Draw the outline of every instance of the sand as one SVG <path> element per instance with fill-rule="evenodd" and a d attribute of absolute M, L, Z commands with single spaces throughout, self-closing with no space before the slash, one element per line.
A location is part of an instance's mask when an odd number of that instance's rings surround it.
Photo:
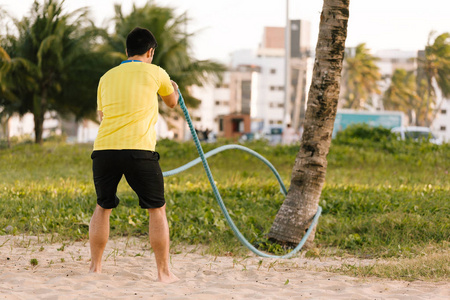
<path fill-rule="evenodd" d="M 110 240 L 104 253 L 103 274 L 89 274 L 89 246 L 88 242 L 52 243 L 35 237 L 17 236 L 0 236 L 0 299 L 209 299 L 378 299 L 450 299 L 449 282 L 396 281 L 374 278 L 360 279 L 319 270 L 325 267 L 350 262 L 340 259 L 313 260 L 302 257 L 283 260 L 259 258 L 250 253 L 248 258 L 238 258 L 230 256 L 218 257 L 204 254 L 200 248 L 178 246 L 171 256 L 172 270 L 181 280 L 169 285 L 157 282 L 154 258 L 150 248 L 145 238 L 123 238 Z M 35 258 L 38 263 L 35 267 L 29 262 Z"/>

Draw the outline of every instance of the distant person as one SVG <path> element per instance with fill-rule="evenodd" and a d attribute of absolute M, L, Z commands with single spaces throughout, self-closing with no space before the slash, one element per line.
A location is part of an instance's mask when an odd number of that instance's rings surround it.
<path fill-rule="evenodd" d="M 112 209 L 118 206 L 119 200 L 116 194 L 118 184 L 124 174 L 128 183 L 138 196 L 140 207 L 149 211 L 149 237 L 151 246 L 154 251 L 159 281 L 169 283 L 179 279 L 169 270 L 169 229 L 165 211 L 164 184 L 162 173 L 158 162 L 160 155 L 155 151 L 156 139 L 155 125 L 158 117 L 158 93 L 168 107 L 173 108 L 177 105 L 178 95 L 178 86 L 163 69 L 151 63 L 157 46 L 156 40 L 149 30 L 137 27 L 128 34 L 126 41 L 126 51 L 128 59 L 104 74 L 99 82 L 97 100 L 99 115 L 101 122 L 92 155 L 93 165 L 93 175 L 97 198 L 97 205 L 91 220 L 89 230 L 89 237 L 91 253 L 91 261 L 90 272 L 101 273 L 102 267 L 102 257 L 109 235 L 109 219 Z"/>
<path fill-rule="evenodd" d="M 203 135 L 204 141 L 208 141 L 209 139 L 209 134 L 211 133 L 211 129 L 210 131 L 207 127 L 207 130 L 206 128 L 204 132 L 203 130 Z"/>
<path fill-rule="evenodd" d="M 295 130 L 292 128 L 290 124 L 287 124 L 287 126 L 283 132 L 282 135 L 282 143 L 286 145 L 288 145 L 292 144 L 296 141 L 297 137 Z"/>

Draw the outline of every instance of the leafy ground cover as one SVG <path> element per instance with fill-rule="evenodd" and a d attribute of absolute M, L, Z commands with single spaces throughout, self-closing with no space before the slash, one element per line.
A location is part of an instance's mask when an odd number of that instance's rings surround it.
<path fill-rule="evenodd" d="M 309 250 L 305 255 L 313 257 L 336 255 L 350 255 L 362 258 L 391 259 L 407 259 L 412 262 L 423 257 L 434 262 L 448 256 L 450 233 L 450 144 L 438 146 L 426 142 L 420 143 L 399 141 L 389 135 L 370 139 L 340 136 L 333 141 L 328 158 L 328 172 L 320 203 L 323 208 L 316 235 L 317 248 Z M 0 149 L 0 234 L 22 234 L 44 236 L 54 239 L 85 240 L 88 236 L 88 224 L 95 205 L 95 192 L 91 177 L 91 145 L 71 145 L 48 141 L 43 147 L 27 144 L 17 145 L 10 149 Z M 216 182 L 232 217 L 244 235 L 254 244 L 265 250 L 280 253 L 284 251 L 281 247 L 268 243 L 266 235 L 283 200 L 276 181 L 267 167 L 249 154 L 232 150 L 216 155 L 208 160 Z M 213 254 L 244 255 L 246 251 L 232 234 L 215 200 L 200 164 L 185 173 L 164 179 L 172 244 L 204 244 Z M 111 216 L 111 236 L 131 235 L 140 236 L 148 232 L 147 212 L 138 208 L 137 198 L 125 183 L 121 182 L 118 193 L 121 203 Z M 270 146 L 260 141 L 246 145 L 269 159 L 278 170 L 287 187 L 299 145 L 285 146 Z M 156 148 L 161 154 L 161 166 L 164 171 L 173 169 L 197 157 L 193 143 L 179 143 L 163 140 Z M 399 270 L 388 272 L 383 268 L 371 268 L 369 273 L 376 276 L 395 277 Z M 364 269 L 349 266 L 335 271 L 353 274 L 368 274 Z M 426 278 L 447 278 L 450 270 L 443 268 Z M 228 141 L 205 145 L 206 152 Z M 424 271 L 430 265 L 420 261 Z"/>

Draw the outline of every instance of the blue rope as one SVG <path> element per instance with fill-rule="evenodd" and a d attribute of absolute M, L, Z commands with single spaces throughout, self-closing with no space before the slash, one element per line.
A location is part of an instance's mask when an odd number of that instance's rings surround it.
<path fill-rule="evenodd" d="M 265 163 L 272 171 L 276 177 L 279 183 L 281 192 L 285 195 L 288 194 L 279 174 L 270 162 L 256 152 L 250 149 L 240 145 L 227 145 L 219 147 L 205 154 L 204 153 L 187 109 L 180 91 L 178 89 L 179 97 L 178 102 L 184 114 L 192 135 L 196 147 L 200 157 L 176 169 L 164 172 L 163 173 L 163 177 L 171 176 L 186 170 L 197 164 L 201 161 L 206 173 L 216 199 L 228 223 L 235 235 L 243 245 L 258 256 L 269 258 L 289 258 L 296 254 L 303 246 L 313 229 L 316 225 L 323 209 L 319 206 L 310 226 L 300 242 L 292 251 L 285 255 L 280 256 L 267 254 L 260 251 L 250 244 L 237 228 L 230 216 L 227 210 L 215 183 L 206 158 L 214 155 L 225 150 L 236 149 L 250 153 Z"/>

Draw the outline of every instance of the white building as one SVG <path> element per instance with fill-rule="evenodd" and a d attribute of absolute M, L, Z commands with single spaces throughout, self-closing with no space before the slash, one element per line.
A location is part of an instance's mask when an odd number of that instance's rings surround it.
<path fill-rule="evenodd" d="M 222 115 L 226 115 L 230 113 L 230 93 L 229 89 L 230 81 L 230 72 L 225 72 L 222 83 L 212 83 L 214 82 L 206 83 L 203 87 L 193 86 L 191 88 L 192 95 L 201 101 L 200 105 L 197 109 L 189 111 L 195 128 L 202 131 L 208 130 L 216 134 L 220 131 L 219 125 L 218 116 Z"/>
<path fill-rule="evenodd" d="M 450 99 L 443 98 L 442 94 L 439 89 L 436 89 L 437 102 L 437 106 L 435 112 L 436 116 L 431 126 L 431 131 L 445 142 L 450 142 Z"/>
<path fill-rule="evenodd" d="M 287 123 L 292 123 L 294 128 L 298 130 L 302 123 L 306 108 L 307 93 L 311 81 L 313 65 L 313 58 L 309 57 L 310 53 L 309 36 L 309 22 L 294 19 L 291 23 L 291 39 L 292 45 L 290 50 L 291 80 L 290 97 L 287 108 L 285 108 L 285 69 L 286 63 L 285 58 L 284 27 L 266 27 L 260 46 L 257 50 L 240 50 L 232 53 L 229 69 L 222 84 L 216 87 L 211 84 L 203 87 L 196 87 L 192 89 L 193 95 L 198 98 L 202 99 L 202 103 L 198 110 L 193 113 L 195 126 L 199 128 L 212 128 L 216 132 L 221 132 L 220 116 L 227 114 L 249 114 L 251 118 L 251 132 L 266 132 L 271 128 L 280 128 Z M 287 109 L 287 120 L 285 120 L 286 110 Z"/>

